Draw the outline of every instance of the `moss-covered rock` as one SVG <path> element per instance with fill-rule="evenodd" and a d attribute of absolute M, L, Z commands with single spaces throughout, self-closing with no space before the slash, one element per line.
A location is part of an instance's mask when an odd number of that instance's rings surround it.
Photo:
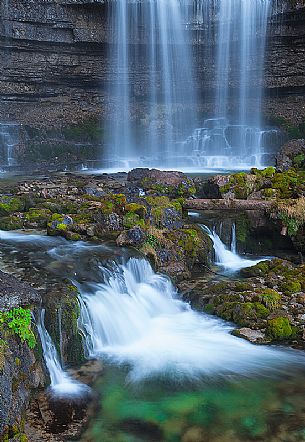
<path fill-rule="evenodd" d="M 13 196 L 9 196 L 4 195 L 0 196 L 0 216 L 7 216 L 15 212 L 20 212 L 24 210 L 25 206 L 25 201 L 20 198 Z"/>
<path fill-rule="evenodd" d="M 280 305 L 281 299 L 281 294 L 276 291 L 272 289 L 266 288 L 260 293 L 258 295 L 259 300 L 270 310 L 272 311 L 277 309 Z"/>
<path fill-rule="evenodd" d="M 240 274 L 244 277 L 263 276 L 267 274 L 269 270 L 269 262 L 267 261 L 262 261 L 254 266 L 245 268 L 241 270 Z"/>
<path fill-rule="evenodd" d="M 9 215 L 11 216 L 4 217 L 0 217 L 0 230 L 5 230 L 5 231 L 22 229 L 23 227 L 23 220 L 21 217 L 14 215 Z"/>
<path fill-rule="evenodd" d="M 78 328 L 78 320 L 80 316 L 80 308 L 78 298 L 78 291 L 76 287 L 72 285 L 66 285 L 68 286 L 58 287 L 58 290 L 51 294 L 49 294 L 45 316 L 45 325 L 53 340 L 57 348 L 58 352 L 66 365 L 73 365 L 81 363 L 84 359 L 82 337 Z"/>
<path fill-rule="evenodd" d="M 274 340 L 286 340 L 292 338 L 295 334 L 295 332 L 290 323 L 288 319 L 289 318 L 281 317 L 276 317 L 278 318 L 271 319 L 267 321 L 267 327 L 266 331 L 268 336 Z"/>
<path fill-rule="evenodd" d="M 41 208 L 30 208 L 28 212 L 27 212 L 24 217 L 26 226 L 35 226 L 43 228 L 47 228 L 48 220 L 52 217 L 52 213 L 49 209 Z"/>

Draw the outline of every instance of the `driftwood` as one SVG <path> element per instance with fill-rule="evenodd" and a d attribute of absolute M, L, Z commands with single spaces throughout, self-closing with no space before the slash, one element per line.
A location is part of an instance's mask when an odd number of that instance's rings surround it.
<path fill-rule="evenodd" d="M 272 201 L 256 200 L 250 200 L 228 199 L 189 199 L 184 202 L 184 209 L 189 210 L 219 210 L 217 209 L 226 210 L 265 210 L 270 209 L 272 205 Z"/>

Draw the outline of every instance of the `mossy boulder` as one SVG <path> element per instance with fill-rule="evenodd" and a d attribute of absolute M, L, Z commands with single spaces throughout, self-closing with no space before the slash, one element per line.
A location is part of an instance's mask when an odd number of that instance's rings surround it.
<path fill-rule="evenodd" d="M 171 229 L 169 230 L 180 229 L 183 225 L 182 208 L 182 204 L 181 200 L 171 200 L 166 196 L 155 196 L 153 197 L 148 197 L 145 199 L 148 206 L 147 210 L 148 216 L 150 223 L 158 228 Z"/>
<path fill-rule="evenodd" d="M 257 276 L 263 276 L 267 274 L 269 270 L 269 261 L 262 261 L 254 266 L 248 267 L 241 270 L 240 272 L 242 276 L 247 278 Z"/>
<path fill-rule="evenodd" d="M 24 210 L 25 206 L 25 201 L 20 198 L 13 196 L 9 196 L 4 195 L 0 196 L 0 216 L 7 216 L 15 212 L 21 212 Z"/>
<path fill-rule="evenodd" d="M 52 212 L 48 209 L 42 208 L 30 208 L 28 212 L 26 213 L 24 217 L 25 221 L 25 225 L 28 226 L 32 227 L 33 226 L 42 228 L 46 228 L 49 220 L 52 216 Z"/>
<path fill-rule="evenodd" d="M 5 231 L 22 229 L 23 227 L 23 220 L 21 217 L 14 215 L 9 215 L 11 216 L 1 217 L 0 218 L 0 230 L 5 230 Z"/>
<path fill-rule="evenodd" d="M 276 310 L 280 306 L 281 298 L 281 294 L 276 291 L 272 289 L 267 288 L 258 294 L 258 298 L 260 302 L 264 304 L 270 311 Z"/>
<path fill-rule="evenodd" d="M 288 319 L 289 318 L 281 317 L 276 317 L 278 318 L 271 319 L 267 321 L 267 325 L 266 332 L 268 336 L 274 340 L 286 340 L 291 338 L 295 336 L 295 331 L 291 325 Z"/>
<path fill-rule="evenodd" d="M 282 283 L 280 287 L 284 294 L 289 295 L 293 294 L 294 293 L 301 292 L 302 290 L 302 286 L 300 281 L 294 280 L 286 280 L 286 281 Z"/>
<path fill-rule="evenodd" d="M 232 321 L 239 325 L 244 326 L 252 325 L 255 321 L 259 319 L 263 319 L 267 318 L 270 312 L 263 304 L 256 302 L 253 303 L 249 302 L 224 302 L 217 306 L 215 310 L 217 315 L 228 321 Z"/>
<path fill-rule="evenodd" d="M 54 236 L 58 235 L 65 236 L 66 232 L 72 228 L 73 224 L 73 219 L 69 216 L 56 213 L 54 214 L 53 214 L 50 220 L 47 225 L 47 230 L 49 235 Z"/>
<path fill-rule="evenodd" d="M 78 320 L 80 316 L 80 307 L 78 299 L 78 291 L 76 287 L 72 285 L 57 287 L 58 289 L 48 295 L 45 317 L 45 325 L 55 344 L 58 352 L 64 363 L 68 365 L 73 365 L 81 363 L 84 359 L 82 337 L 78 328 Z"/>

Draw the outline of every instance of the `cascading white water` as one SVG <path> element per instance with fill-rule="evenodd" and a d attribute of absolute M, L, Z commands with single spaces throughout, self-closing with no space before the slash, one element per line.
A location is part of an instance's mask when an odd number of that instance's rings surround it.
<path fill-rule="evenodd" d="M 187 303 L 181 301 L 177 292 L 167 277 L 155 273 L 148 262 L 143 259 L 130 258 L 126 263 L 110 264 L 108 258 L 109 247 L 84 243 L 75 243 L 56 238 L 49 238 L 10 232 L 0 232 L 0 242 L 27 251 L 33 260 L 32 264 L 45 267 L 56 262 L 61 264 L 49 267 L 59 276 L 75 278 L 74 282 L 79 281 L 81 316 L 79 326 L 83 333 L 87 356 L 93 358 L 107 358 L 113 362 L 130 366 L 130 379 L 136 381 L 153 376 L 168 376 L 178 380 L 187 378 L 194 380 L 209 376 L 249 375 L 283 367 L 290 362 L 304 361 L 297 353 L 265 347 L 256 347 L 230 334 L 232 327 L 220 320 L 207 315 L 194 312 Z M 52 390 L 55 394 L 64 395 L 86 392 L 86 387 L 76 383 L 62 369 L 56 349 L 44 325 L 44 313 L 38 325 L 47 366 L 50 372 Z M 109 264 L 103 266 L 99 265 L 105 258 Z"/>
<path fill-rule="evenodd" d="M 46 365 L 49 372 L 51 384 L 50 386 L 52 393 L 57 396 L 61 395 L 66 396 L 78 395 L 89 390 L 87 386 L 72 379 L 62 368 L 59 360 L 57 351 L 51 337 L 45 327 L 44 321 L 45 315 L 45 310 L 42 308 L 40 317 L 37 323 L 37 327 L 42 345 L 43 353 Z"/>
<path fill-rule="evenodd" d="M 237 247 L 236 230 L 236 226 L 235 221 L 232 225 L 231 234 L 231 252 L 235 254 L 237 253 Z"/>
<path fill-rule="evenodd" d="M 112 123 L 109 129 L 110 134 L 108 155 L 110 159 L 118 160 L 121 167 L 125 165 L 124 161 L 130 164 L 139 164 L 141 158 L 148 156 L 157 159 L 162 157 L 164 163 L 168 155 L 164 155 L 164 151 L 173 146 L 177 133 L 187 129 L 195 124 L 196 114 L 191 108 L 181 116 L 181 109 L 195 103 L 192 64 L 189 47 L 186 43 L 186 29 L 183 14 L 187 0 L 156 0 L 138 1 L 116 0 L 111 3 L 110 11 L 113 42 L 111 48 L 116 75 L 116 80 L 111 87 L 111 92 L 115 99 Z M 134 115 L 137 111 L 136 97 L 137 93 L 136 88 L 145 89 L 149 104 L 145 114 L 141 116 L 142 126 L 141 132 L 135 126 Z"/>
<path fill-rule="evenodd" d="M 274 129 L 262 129 L 261 112 L 265 50 L 268 19 L 272 0 L 117 0 L 111 2 L 110 12 L 112 35 L 112 64 L 110 83 L 110 93 L 113 98 L 106 164 L 110 167 L 118 166 L 127 169 L 137 166 L 186 167 L 213 169 L 243 169 L 251 167 L 264 167 L 265 156 L 277 142 L 278 134 Z M 208 72 L 212 72 L 215 64 L 214 76 L 216 85 L 214 104 L 211 113 L 215 118 L 205 120 L 204 125 L 197 129 L 199 102 L 195 60 L 191 53 L 194 42 L 204 52 L 206 61 L 209 65 Z M 139 103 L 143 101 L 147 103 L 142 109 Z M 183 136 L 193 132 L 193 136 Z"/>
<path fill-rule="evenodd" d="M 81 287 L 81 327 L 86 337 L 87 354 L 91 357 L 108 357 L 112 362 L 131 365 L 130 380 L 137 381 L 156 375 L 161 376 L 169 375 L 176 379 L 185 378 L 196 379 L 204 376 L 240 374 L 245 375 L 270 368 L 285 362 L 291 357 L 286 353 L 265 347 L 256 347 L 244 341 L 234 337 L 229 333 L 232 328 L 223 322 L 207 315 L 194 312 L 189 305 L 179 300 L 178 294 L 168 278 L 155 274 L 147 260 L 131 258 L 126 264 L 113 264 L 111 269 L 101 268 L 103 283 L 91 285 L 87 290 Z"/>
<path fill-rule="evenodd" d="M 19 143 L 19 131 L 20 127 L 19 124 L 13 123 L 0 123 L 0 165 L 13 166 L 15 163 L 15 157 L 14 152 Z"/>
<path fill-rule="evenodd" d="M 215 254 L 215 264 L 222 267 L 227 271 L 237 271 L 243 268 L 253 266 L 262 261 L 268 259 L 266 258 L 255 260 L 246 259 L 239 256 L 236 251 L 236 239 L 235 224 L 233 224 L 232 231 L 232 235 L 231 250 L 222 242 L 219 236 L 214 229 L 213 231 L 206 226 L 201 226 L 208 234 L 212 240 Z"/>

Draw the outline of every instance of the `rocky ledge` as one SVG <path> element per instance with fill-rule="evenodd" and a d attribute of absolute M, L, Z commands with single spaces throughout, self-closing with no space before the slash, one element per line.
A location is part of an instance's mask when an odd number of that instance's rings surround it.
<path fill-rule="evenodd" d="M 28 285 L 20 282 L 13 276 L 0 272 L 0 440 L 12 440 L 27 441 L 24 431 L 25 422 L 24 418 L 26 409 L 29 403 L 32 390 L 44 385 L 45 381 L 44 369 L 41 360 L 41 354 L 39 342 L 35 328 L 32 323 L 31 317 L 33 309 L 40 303 L 40 295 Z"/>
<path fill-rule="evenodd" d="M 255 266 L 243 269 L 239 280 L 203 281 L 198 280 L 181 284 L 180 288 L 185 294 L 185 298 L 189 300 L 193 306 L 210 314 L 216 315 L 239 326 L 233 333 L 252 342 L 258 343 L 283 342 L 293 346 L 305 349 L 305 265 L 294 266 L 291 262 L 279 259 L 274 259 L 270 261 L 263 261 Z"/>

